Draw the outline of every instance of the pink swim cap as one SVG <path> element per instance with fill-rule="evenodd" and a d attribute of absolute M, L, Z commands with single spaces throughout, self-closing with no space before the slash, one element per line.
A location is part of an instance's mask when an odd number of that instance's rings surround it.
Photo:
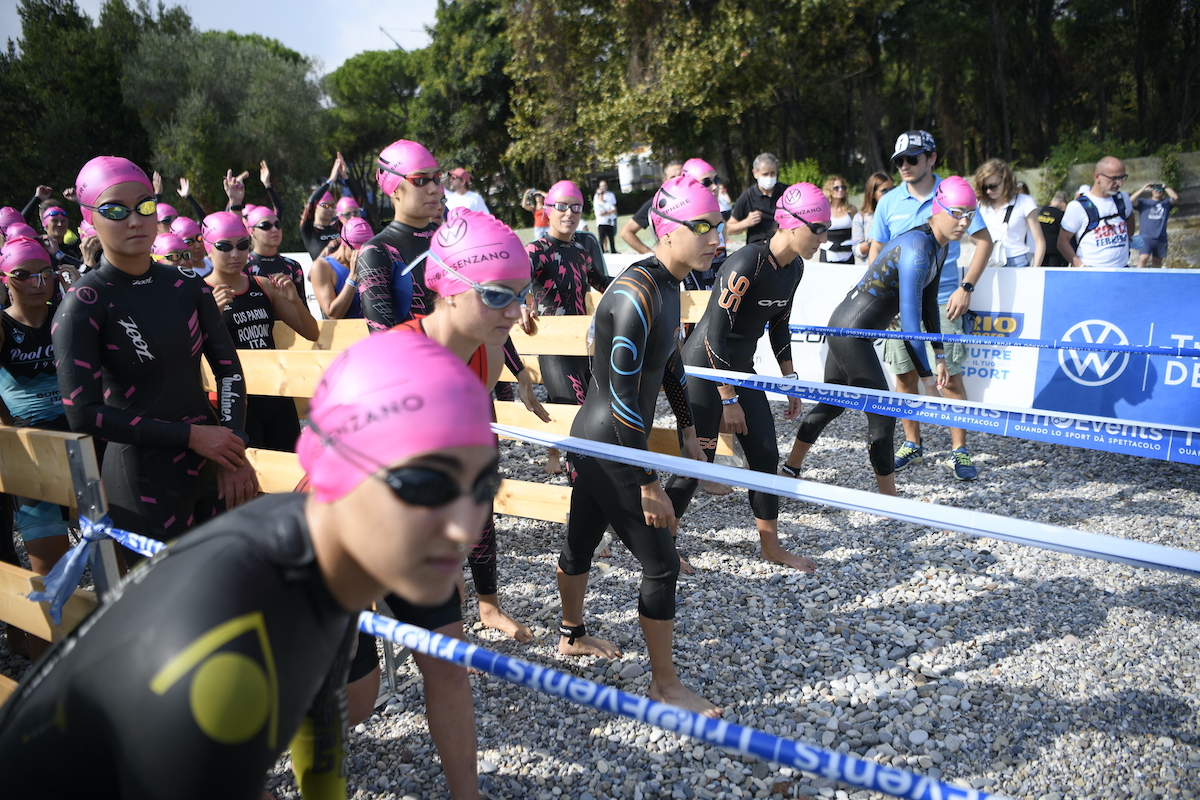
<path fill-rule="evenodd" d="M 382 191 L 389 195 L 393 194 L 405 176 L 419 170 L 430 169 L 437 169 L 438 165 L 431 153 L 422 145 L 416 142 L 402 139 L 391 144 L 381 152 L 378 160 L 377 181 Z"/>
<path fill-rule="evenodd" d="M 960 176 L 951 176 L 940 181 L 937 186 L 932 204 L 932 216 L 941 213 L 951 208 L 959 208 L 964 207 L 975 208 L 977 204 L 977 197 L 969 182 Z"/>
<path fill-rule="evenodd" d="M 361 217 L 355 217 L 348 220 L 342 225 L 341 234 L 343 241 L 353 249 L 359 249 L 375 235 L 369 223 Z"/>
<path fill-rule="evenodd" d="M 811 183 L 803 182 L 788 187 L 776 203 L 774 219 L 780 229 L 789 230 L 797 228 L 804 224 L 797 216 L 809 222 L 828 222 L 832 219 L 829 201 L 821 190 Z"/>
<path fill-rule="evenodd" d="M 466 277 L 478 283 L 508 280 L 531 280 L 531 270 L 529 258 L 519 238 L 508 226 L 488 213 L 464 211 L 442 225 L 434 235 L 429 253 Z M 425 285 L 441 296 L 454 296 L 470 290 L 470 286 L 444 269 L 435 259 L 431 258 L 425 269 Z"/>
<path fill-rule="evenodd" d="M 344 196 L 336 203 L 336 213 L 340 215 L 341 214 L 352 210 L 357 212 L 361 210 L 360 206 L 354 198 L 349 196 Z"/>
<path fill-rule="evenodd" d="M 183 239 L 198 237 L 201 233 L 201 227 L 196 221 L 188 217 L 179 216 L 171 225 L 171 232 Z"/>
<path fill-rule="evenodd" d="M 188 246 L 181 237 L 173 233 L 163 233 L 157 235 L 152 246 L 151 253 L 154 256 L 161 256 L 171 252 L 183 250 L 189 250 Z"/>
<path fill-rule="evenodd" d="M 30 226 L 23 222 L 18 222 L 9 226 L 6 232 L 6 238 L 14 238 L 21 237 L 33 239 L 38 239 L 39 234 Z"/>
<path fill-rule="evenodd" d="M 306 470 L 316 501 L 329 503 L 345 496 L 379 468 L 416 455 L 454 447 L 497 446 L 491 430 L 491 402 L 486 388 L 462 361 L 433 340 L 415 331 L 393 330 L 359 340 L 340 354 L 326 371 L 313 394 L 309 409 L 310 426 L 301 433 L 296 450 L 301 466 Z"/>
<path fill-rule="evenodd" d="M 128 182 L 136 182 L 142 184 L 150 194 L 153 194 L 153 187 L 144 170 L 128 159 L 110 156 L 99 156 L 86 163 L 77 176 L 75 184 L 76 197 L 83 207 L 82 214 L 85 221 L 92 223 L 92 211 L 85 206 L 94 206 L 102 193 L 112 186 Z"/>
<path fill-rule="evenodd" d="M 711 191 L 688 175 L 681 175 L 664 183 L 654 196 L 651 206 L 651 222 L 656 236 L 660 238 L 680 226 L 680 223 L 665 219 L 662 214 L 685 222 L 714 212 L 719 213 L 719 206 Z"/>
<path fill-rule="evenodd" d="M 583 196 L 580 189 L 574 182 L 567 180 L 563 180 L 557 182 L 548 190 L 544 200 L 544 204 L 547 208 L 557 202 L 574 199 L 581 203 L 583 202 Z"/>
<path fill-rule="evenodd" d="M 157 219 L 159 222 L 163 222 L 170 218 L 179 218 L 179 212 L 173 207 L 164 203 L 159 203 L 157 206 Z"/>
<path fill-rule="evenodd" d="M 244 204 L 241 210 L 240 215 L 244 222 L 248 219 L 251 213 L 257 209 L 261 208 L 260 206 L 253 204 Z"/>
<path fill-rule="evenodd" d="M 0 208 L 0 233 L 3 233 L 12 224 L 24 222 L 24 219 L 18 210 L 12 207 L 7 206 Z"/>
<path fill-rule="evenodd" d="M 247 238 L 249 234 L 242 219 L 235 213 L 224 211 L 212 213 L 205 217 L 202 227 L 202 238 L 206 252 L 211 252 L 214 243 L 223 239 L 236 239 Z"/>
<path fill-rule="evenodd" d="M 318 203 L 321 204 L 332 204 L 335 199 L 331 191 L 327 191 L 319 198 Z"/>
<path fill-rule="evenodd" d="M 698 181 L 705 175 L 710 172 L 716 173 L 716 169 L 705 160 L 698 158 L 690 158 L 683 164 L 682 174 L 689 176 Z"/>
<path fill-rule="evenodd" d="M 8 239 L 0 250 L 0 272 L 6 274 L 29 261 L 37 261 L 49 265 L 51 261 L 48 253 L 40 241 L 34 238 L 21 236 L 15 236 Z"/>
<path fill-rule="evenodd" d="M 245 219 L 247 228 L 252 228 L 268 218 L 277 217 L 276 212 L 272 208 L 264 206 L 254 206 L 253 210 L 246 214 Z"/>
<path fill-rule="evenodd" d="M 98 235 L 92 224 L 85 221 L 79 225 L 79 235 L 83 238 L 85 238 Z"/>

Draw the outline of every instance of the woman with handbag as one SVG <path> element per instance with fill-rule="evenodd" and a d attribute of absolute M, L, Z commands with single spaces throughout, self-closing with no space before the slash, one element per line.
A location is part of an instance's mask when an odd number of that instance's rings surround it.
<path fill-rule="evenodd" d="M 973 178 L 973 187 L 979 200 L 979 214 L 986 224 L 995 244 L 987 267 L 1041 267 L 1046 247 L 1041 227 L 1037 222 L 1039 207 L 1030 195 L 1018 193 L 1015 177 L 1009 165 L 1000 159 L 991 159 L 980 166 Z M 1031 254 L 1026 238 L 1027 232 L 1031 234 L 1034 246 Z"/>

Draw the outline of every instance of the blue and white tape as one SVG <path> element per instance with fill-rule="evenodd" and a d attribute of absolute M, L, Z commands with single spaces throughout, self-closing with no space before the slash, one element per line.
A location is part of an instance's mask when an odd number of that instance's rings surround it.
<path fill-rule="evenodd" d="M 1130 345 L 1078 342 L 1062 339 L 1051 340 L 1041 339 L 1022 339 L 992 336 L 978 336 L 958 334 L 943 334 L 913 333 L 900 331 L 848 328 L 806 325 L 790 325 L 789 330 L 793 333 L 814 333 L 824 336 L 835 336 L 872 339 L 888 339 L 1007 347 L 1011 346 L 1086 351 L 1112 352 L 1180 357 L 1200 357 L 1200 349 L 1176 346 Z"/>
<path fill-rule="evenodd" d="M 999 796 L 957 786 L 853 756 L 784 738 L 634 695 L 553 669 L 498 654 L 463 641 L 364 611 L 359 618 L 360 631 L 461 666 L 477 669 L 513 683 L 615 715 L 619 715 L 741 754 L 753 756 L 816 774 L 854 787 L 881 792 L 893 797 L 926 800 L 957 798 L 982 800 Z"/>
<path fill-rule="evenodd" d="M 997 406 L 968 401 L 950 400 L 887 391 L 812 382 L 689 366 L 685 369 L 690 376 L 746 388 L 762 390 L 859 411 L 1009 437 L 1192 464 L 1200 464 L 1200 428 L 1164 428 L 1143 422 L 1062 412 Z"/>
<path fill-rule="evenodd" d="M 764 473 L 577 438 L 493 423 L 492 429 L 499 435 L 579 454 L 754 490 L 785 497 L 883 516 L 907 522 L 1092 558 L 1190 575 L 1200 575 L 1200 553 L 991 514 Z"/>

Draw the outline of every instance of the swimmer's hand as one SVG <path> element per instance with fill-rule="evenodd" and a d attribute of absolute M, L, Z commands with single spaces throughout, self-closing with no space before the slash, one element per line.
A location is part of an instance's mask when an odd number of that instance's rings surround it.
<path fill-rule="evenodd" d="M 523 369 L 516 377 L 518 382 L 518 396 L 527 409 L 536 415 L 544 422 L 550 422 L 552 418 L 535 396 L 531 375 L 527 369 Z"/>
<path fill-rule="evenodd" d="M 945 360 L 939 359 L 935 369 L 936 375 L 936 386 L 939 392 L 948 384 L 949 378 L 948 368 L 946 364 Z"/>
<path fill-rule="evenodd" d="M 672 505 L 657 479 L 641 487 L 641 503 L 646 524 L 652 527 L 673 529 L 676 521 Z"/>
<path fill-rule="evenodd" d="M 784 416 L 786 420 L 794 420 L 798 418 L 803 411 L 803 402 L 801 398 L 795 397 L 788 397 L 788 406 Z"/>
<path fill-rule="evenodd" d="M 260 491 L 260 487 L 255 470 L 249 461 L 244 461 L 242 465 L 233 471 L 219 470 L 217 476 L 218 498 L 225 500 L 227 511 L 255 498 Z"/>
<path fill-rule="evenodd" d="M 682 448 L 682 456 L 695 460 L 707 462 L 707 458 L 699 442 L 696 432 L 695 425 L 683 429 L 681 432 Z"/>
<path fill-rule="evenodd" d="M 188 448 L 200 455 L 216 463 L 225 470 L 232 471 L 242 466 L 244 462 L 245 445 L 240 437 L 227 427 L 216 425 L 190 425 Z"/>

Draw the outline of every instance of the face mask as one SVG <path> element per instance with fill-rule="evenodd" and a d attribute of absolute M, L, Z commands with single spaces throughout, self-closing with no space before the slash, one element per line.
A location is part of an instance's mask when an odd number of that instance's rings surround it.
<path fill-rule="evenodd" d="M 762 177 L 758 177 L 757 180 L 758 185 L 762 191 L 767 192 L 771 191 L 777 183 L 777 178 L 773 176 L 766 176 Z"/>

